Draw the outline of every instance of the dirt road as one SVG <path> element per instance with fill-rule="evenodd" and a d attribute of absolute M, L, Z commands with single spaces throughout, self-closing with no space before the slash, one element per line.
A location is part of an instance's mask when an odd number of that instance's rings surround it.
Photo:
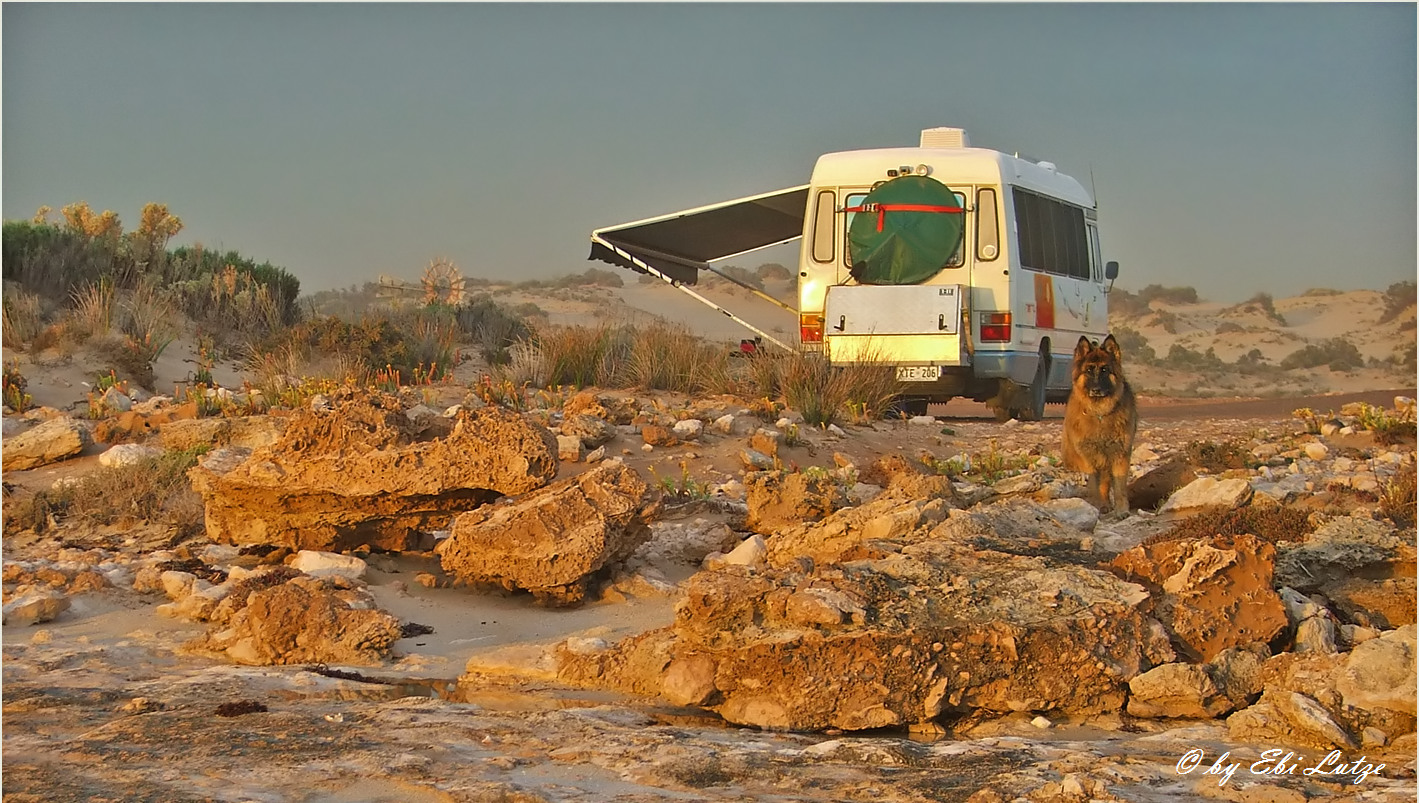
<path fill-rule="evenodd" d="M 1384 408 L 1392 408 L 1396 396 L 1416 397 L 1415 388 L 1317 396 L 1268 398 L 1262 399 L 1186 399 L 1140 398 L 1140 418 L 1145 421 L 1197 420 L 1215 418 L 1250 419 L 1285 419 L 1296 409 L 1309 408 L 1318 412 L 1337 411 L 1346 403 L 1363 402 Z M 993 419 L 993 413 L 985 404 L 957 398 L 945 405 L 934 405 L 930 410 L 939 418 L 954 420 Z M 1064 419 L 1065 405 L 1050 405 L 1046 408 L 1045 419 Z"/>

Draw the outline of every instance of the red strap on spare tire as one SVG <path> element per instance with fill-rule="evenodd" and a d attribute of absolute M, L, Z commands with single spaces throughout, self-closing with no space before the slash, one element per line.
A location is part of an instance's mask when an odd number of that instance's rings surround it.
<path fill-rule="evenodd" d="M 877 212 L 877 231 L 881 232 L 884 227 L 885 213 L 889 211 L 905 211 L 939 213 L 964 213 L 966 209 L 956 206 L 914 204 L 872 204 L 861 206 L 845 208 L 843 212 Z"/>

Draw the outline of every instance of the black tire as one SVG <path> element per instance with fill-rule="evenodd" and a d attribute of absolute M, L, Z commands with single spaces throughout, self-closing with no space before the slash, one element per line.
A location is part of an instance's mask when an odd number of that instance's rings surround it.
<path fill-rule="evenodd" d="M 1022 420 L 1041 420 L 1044 414 L 1047 392 L 1047 385 L 1050 367 L 1050 354 L 1042 353 L 1038 362 L 1036 371 L 1029 389 L 1029 410 L 1020 410 Z"/>
<path fill-rule="evenodd" d="M 909 417 L 927 414 L 928 400 L 923 398 L 900 398 L 893 401 L 889 406 L 885 418 L 895 418 L 905 416 Z"/>

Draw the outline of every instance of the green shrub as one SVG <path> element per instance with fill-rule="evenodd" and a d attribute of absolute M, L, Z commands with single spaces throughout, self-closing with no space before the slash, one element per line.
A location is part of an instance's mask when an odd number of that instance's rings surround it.
<path fill-rule="evenodd" d="M 1331 338 L 1316 344 L 1308 345 L 1286 356 L 1280 364 L 1281 369 L 1288 370 L 1298 368 L 1311 368 L 1327 365 L 1334 371 L 1350 371 L 1364 366 L 1364 360 L 1358 349 L 1344 338 Z"/>
<path fill-rule="evenodd" d="M 511 358 L 507 349 L 513 344 L 528 337 L 532 332 L 526 320 L 527 315 L 519 310 L 529 306 L 541 314 L 535 304 L 527 304 L 511 309 L 494 301 L 489 295 L 481 294 L 467 300 L 453 311 L 459 333 L 477 345 L 482 356 L 489 365 L 507 365 Z"/>
<path fill-rule="evenodd" d="M 1149 365 L 1157 360 L 1156 351 L 1149 345 L 1145 336 L 1133 329 L 1126 327 L 1119 327 L 1113 330 L 1114 336 L 1127 360 Z"/>
<path fill-rule="evenodd" d="M 3 278 L 45 298 L 63 299 L 84 283 L 96 283 L 113 273 L 114 255 L 110 244 L 58 226 L 27 221 L 5 221 L 3 227 Z"/>
<path fill-rule="evenodd" d="M 1412 281 L 1405 281 L 1390 285 L 1384 293 L 1384 301 L 1385 307 L 1378 323 L 1386 323 L 1396 319 L 1406 310 L 1416 306 L 1416 283 Z"/>

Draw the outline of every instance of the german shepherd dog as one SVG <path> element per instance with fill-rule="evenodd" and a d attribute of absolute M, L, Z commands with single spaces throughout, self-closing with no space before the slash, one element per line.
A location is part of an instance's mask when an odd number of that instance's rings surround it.
<path fill-rule="evenodd" d="M 1136 399 L 1122 372 L 1120 347 L 1111 333 L 1100 345 L 1091 343 L 1087 337 L 1081 337 L 1073 354 L 1072 389 L 1066 409 L 1063 434 L 1063 458 L 1066 469 L 1087 473 L 1090 500 L 1102 511 L 1128 511 L 1127 482 L 1137 422 Z"/>

